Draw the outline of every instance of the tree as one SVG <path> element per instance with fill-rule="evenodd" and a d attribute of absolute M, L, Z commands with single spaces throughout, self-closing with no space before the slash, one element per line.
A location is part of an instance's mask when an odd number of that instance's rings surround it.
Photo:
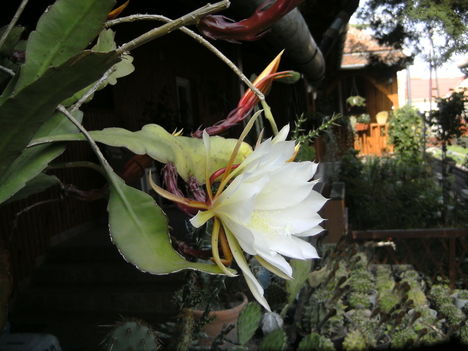
<path fill-rule="evenodd" d="M 464 0 L 367 0 L 364 7 L 359 10 L 358 17 L 370 27 L 375 33 L 375 37 L 383 44 L 392 45 L 398 48 L 409 47 L 414 55 L 422 53 L 426 60 L 431 62 L 433 66 L 439 66 L 448 60 L 454 54 L 467 52 L 468 46 L 468 33 L 466 24 L 468 19 L 468 3 Z M 421 38 L 427 39 L 433 43 L 433 53 L 423 53 L 427 44 Z"/>

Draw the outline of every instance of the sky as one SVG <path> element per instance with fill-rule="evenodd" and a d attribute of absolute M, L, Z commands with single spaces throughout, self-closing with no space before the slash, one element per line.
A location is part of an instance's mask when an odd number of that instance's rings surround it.
<path fill-rule="evenodd" d="M 437 75 L 439 78 L 446 77 L 461 77 L 464 75 L 457 66 L 463 62 L 468 59 L 468 55 L 454 55 L 450 60 L 437 69 Z M 413 65 L 409 66 L 411 76 L 415 78 L 428 77 L 429 73 L 429 66 L 427 62 L 423 60 L 420 56 L 416 56 Z M 357 10 L 350 19 L 349 23 L 353 24 L 360 23 L 356 18 Z M 363 6 L 364 0 L 360 0 L 360 6 Z"/>

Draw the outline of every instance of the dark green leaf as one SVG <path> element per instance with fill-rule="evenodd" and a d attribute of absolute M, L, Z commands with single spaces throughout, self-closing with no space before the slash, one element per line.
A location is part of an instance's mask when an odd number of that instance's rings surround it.
<path fill-rule="evenodd" d="M 87 47 L 92 40 L 97 36 L 101 29 L 108 13 L 114 4 L 114 0 L 58 0 L 43 14 L 39 20 L 35 31 L 29 36 L 26 51 L 26 60 L 21 70 L 20 77 L 15 88 L 18 91 L 35 81 L 51 67 L 56 67 L 61 65 L 72 57 L 78 54 Z"/>
<path fill-rule="evenodd" d="M 28 197 L 33 194 L 41 192 L 55 185 L 60 184 L 60 180 L 57 177 L 40 173 L 34 178 L 27 182 L 25 186 L 18 192 L 7 201 L 7 203 L 24 199 Z"/>
<path fill-rule="evenodd" d="M 64 152 L 66 146 L 62 145 L 47 146 L 43 145 L 35 148 L 25 149 L 6 172 L 0 179 L 0 203 L 8 199 L 23 188 L 29 181 L 34 178 L 54 159 Z M 72 132 L 76 132 L 76 127 L 69 122 L 61 113 L 57 113 L 44 124 L 36 134 L 37 137 L 48 135 L 52 135 L 56 133 Z M 78 121 L 82 120 L 83 115 L 81 111 L 75 111 L 74 116 Z"/>
<path fill-rule="evenodd" d="M 0 178 L 12 163 L 20 154 L 38 130 L 53 114 L 58 104 L 71 95 L 97 79 L 118 60 L 114 52 L 104 54 L 87 51 L 71 59 L 59 67 L 50 69 L 37 80 L 20 91 L 6 99 L 0 107 L 0 161 Z"/>
<path fill-rule="evenodd" d="M 52 160 L 60 155 L 64 150 L 64 146 L 57 144 L 55 145 L 42 145 L 36 148 L 26 149 L 13 163 L 6 173 L 0 178 L 0 203 L 4 202 L 24 187 L 30 180 L 38 175 L 48 164 Z"/>

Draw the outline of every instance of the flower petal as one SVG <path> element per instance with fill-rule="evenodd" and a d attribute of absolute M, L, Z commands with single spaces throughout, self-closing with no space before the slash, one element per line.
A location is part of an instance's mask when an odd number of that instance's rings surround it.
<path fill-rule="evenodd" d="M 199 211 L 195 216 L 190 219 L 190 223 L 195 227 L 198 228 L 202 226 L 203 225 L 215 215 L 212 210 L 208 210 L 206 211 Z"/>
<path fill-rule="evenodd" d="M 225 230 L 229 245 L 237 264 L 242 271 L 247 284 L 252 293 L 255 298 L 263 307 L 269 311 L 271 311 L 270 307 L 263 295 L 264 291 L 262 287 L 256 279 L 249 267 L 246 259 L 236 239 L 229 229 L 225 228 Z"/>

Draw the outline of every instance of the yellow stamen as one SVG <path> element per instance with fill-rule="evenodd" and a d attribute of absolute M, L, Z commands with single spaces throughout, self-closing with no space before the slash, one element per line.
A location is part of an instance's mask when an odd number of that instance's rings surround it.
<path fill-rule="evenodd" d="M 225 232 L 224 231 L 222 227 L 220 230 L 220 242 L 222 251 L 225 258 L 223 261 L 226 265 L 230 265 L 232 262 L 233 258 L 232 253 L 229 247 Z"/>
<path fill-rule="evenodd" d="M 289 159 L 285 162 L 293 162 L 295 159 L 300 149 L 301 145 L 300 144 L 296 144 L 298 145 L 295 145 L 295 150 L 293 154 L 290 159 Z"/>
<path fill-rule="evenodd" d="M 223 263 L 219 255 L 219 245 L 220 223 L 218 219 L 216 218 L 215 217 L 213 225 L 213 229 L 211 239 L 212 251 L 213 259 L 214 261 L 221 270 L 227 275 L 231 277 L 232 277 L 236 276 L 228 270 Z"/>
<path fill-rule="evenodd" d="M 154 191 L 164 198 L 193 208 L 205 209 L 205 210 L 209 208 L 209 206 L 205 203 L 188 199 L 186 198 L 177 196 L 155 184 L 152 178 L 151 171 L 150 172 L 148 178 L 150 184 Z"/>

